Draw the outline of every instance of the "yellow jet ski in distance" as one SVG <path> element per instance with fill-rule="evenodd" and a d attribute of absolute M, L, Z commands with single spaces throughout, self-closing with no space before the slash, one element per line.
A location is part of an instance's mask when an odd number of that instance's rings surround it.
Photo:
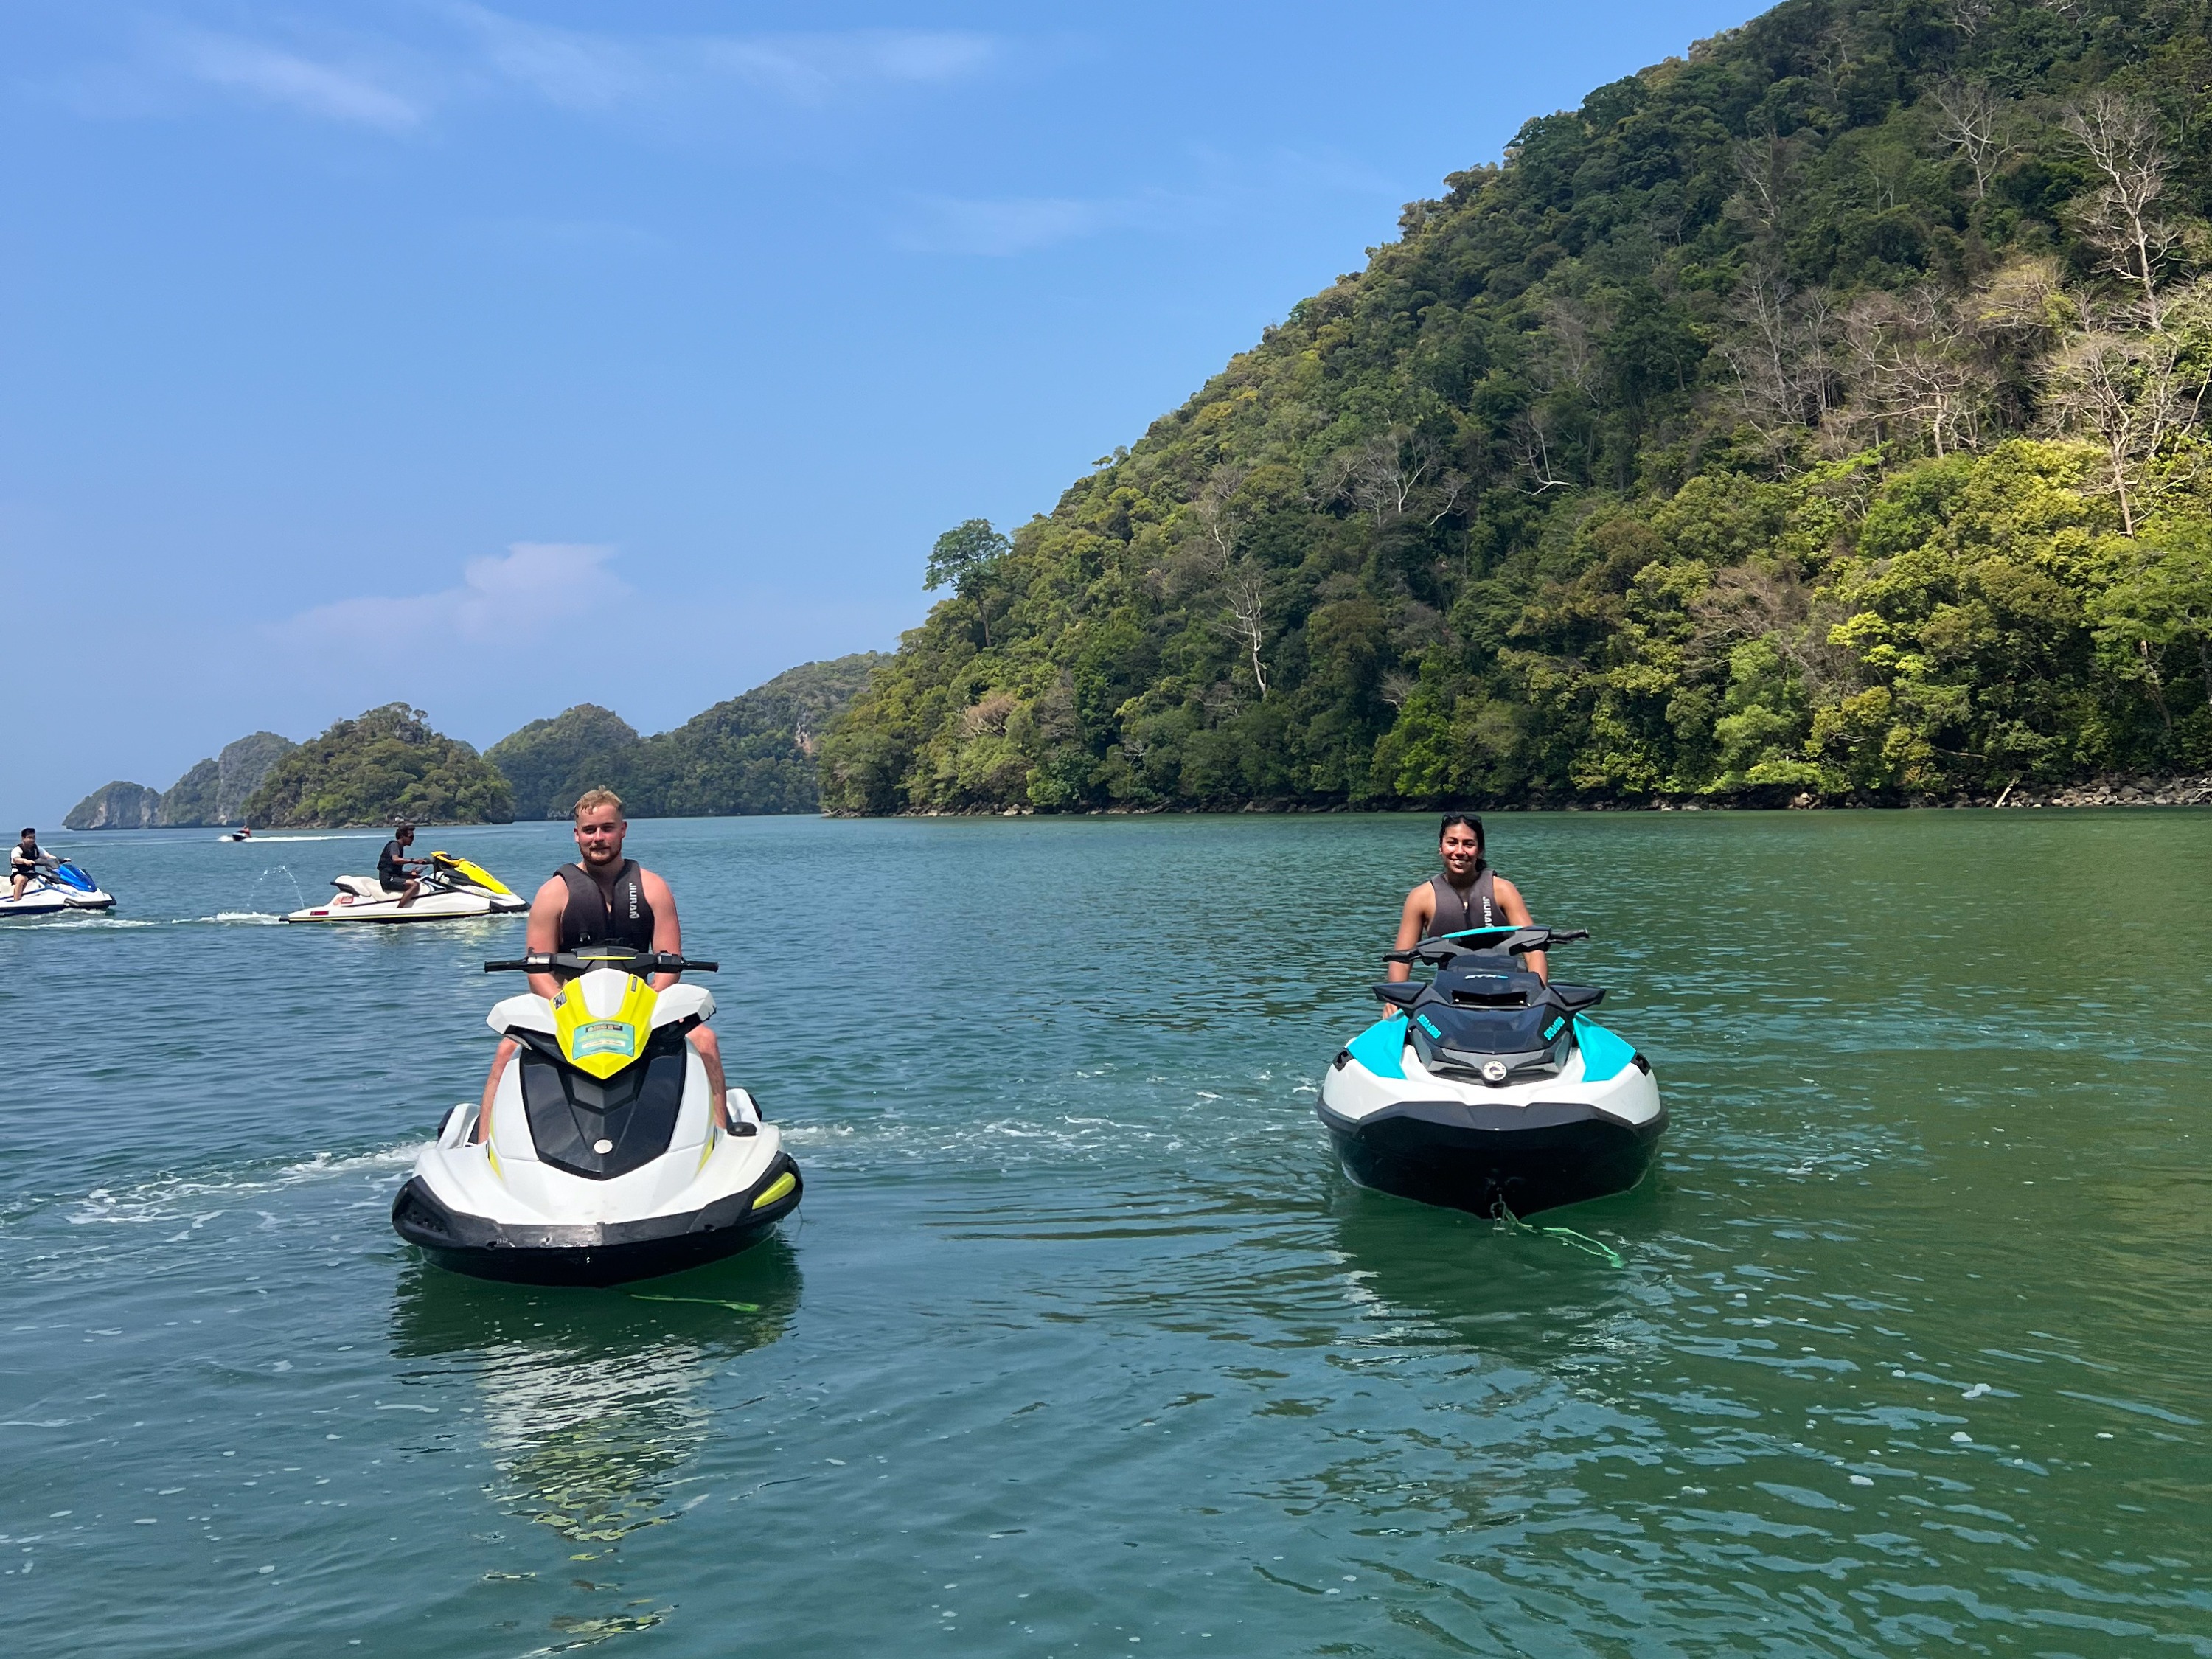
<path fill-rule="evenodd" d="M 478 1103 L 455 1104 L 393 1202 L 392 1227 L 441 1267 L 483 1278 L 542 1285 L 609 1285 L 695 1267 L 757 1244 L 800 1202 L 801 1173 L 746 1090 L 728 1088 L 726 1129 L 714 1121 L 704 1066 L 685 1035 L 714 1012 L 705 988 L 682 983 L 655 992 L 653 975 L 715 969 L 714 963 L 599 945 L 486 964 L 486 970 L 551 974 L 567 981 L 551 1000 L 527 993 L 496 1003 L 486 1023 L 519 1046 L 492 1097 L 489 1136 L 477 1139 Z"/>
<path fill-rule="evenodd" d="M 441 851 L 434 851 L 416 900 L 402 908 L 400 892 L 384 888 L 376 876 L 339 876 L 332 879 L 337 892 L 324 904 L 297 910 L 284 916 L 287 923 L 391 922 L 470 919 L 527 911 L 528 901 L 514 893 L 480 865 Z"/>

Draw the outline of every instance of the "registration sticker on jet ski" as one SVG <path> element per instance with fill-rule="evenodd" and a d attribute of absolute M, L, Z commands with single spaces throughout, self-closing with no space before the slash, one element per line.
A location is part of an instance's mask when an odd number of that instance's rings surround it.
<path fill-rule="evenodd" d="M 599 1054 L 617 1054 L 628 1058 L 635 1057 L 635 1030 L 628 1022 L 615 1020 L 583 1023 L 576 1028 L 571 1040 L 571 1052 L 577 1060 Z"/>

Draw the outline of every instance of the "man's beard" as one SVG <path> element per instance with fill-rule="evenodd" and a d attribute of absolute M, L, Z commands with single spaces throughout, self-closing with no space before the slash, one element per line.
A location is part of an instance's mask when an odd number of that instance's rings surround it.
<path fill-rule="evenodd" d="M 621 860 L 619 846 L 599 852 L 590 848 L 582 849 L 582 860 L 588 867 L 605 868 L 617 865 Z"/>

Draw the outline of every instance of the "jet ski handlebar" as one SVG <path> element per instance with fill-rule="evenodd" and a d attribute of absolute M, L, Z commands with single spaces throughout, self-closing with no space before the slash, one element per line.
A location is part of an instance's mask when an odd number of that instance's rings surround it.
<path fill-rule="evenodd" d="M 484 972 L 515 971 L 574 975 L 601 969 L 616 969 L 641 978 L 658 974 L 690 971 L 719 972 L 718 962 L 686 957 L 681 954 L 612 949 L 586 950 L 574 952 L 532 953 L 516 959 L 485 962 Z"/>
<path fill-rule="evenodd" d="M 1516 956 L 1589 938 L 1587 929 L 1558 929 L 1533 924 L 1528 927 L 1503 926 L 1470 929 L 1420 940 L 1409 948 L 1385 952 L 1385 961 L 1410 964 L 1417 963 L 1440 967 L 1458 956 L 1473 953 Z"/>

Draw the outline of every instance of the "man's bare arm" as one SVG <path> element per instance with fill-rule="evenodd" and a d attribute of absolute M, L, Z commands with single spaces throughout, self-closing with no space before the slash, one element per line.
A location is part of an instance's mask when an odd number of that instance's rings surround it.
<path fill-rule="evenodd" d="M 655 915 L 653 948 L 656 953 L 680 955 L 682 951 L 680 921 L 672 890 L 662 878 L 649 871 L 641 871 L 641 879 L 646 901 Z M 654 990 L 664 990 L 677 983 L 680 975 L 673 974 L 656 975 L 652 981 Z"/>
<path fill-rule="evenodd" d="M 534 896 L 526 924 L 526 951 L 530 954 L 550 954 L 559 949 L 561 923 L 567 902 L 567 888 L 562 879 L 557 876 L 549 878 Z M 560 980 L 551 974 L 532 974 L 527 977 L 531 991 L 549 1000 L 560 993 Z"/>

